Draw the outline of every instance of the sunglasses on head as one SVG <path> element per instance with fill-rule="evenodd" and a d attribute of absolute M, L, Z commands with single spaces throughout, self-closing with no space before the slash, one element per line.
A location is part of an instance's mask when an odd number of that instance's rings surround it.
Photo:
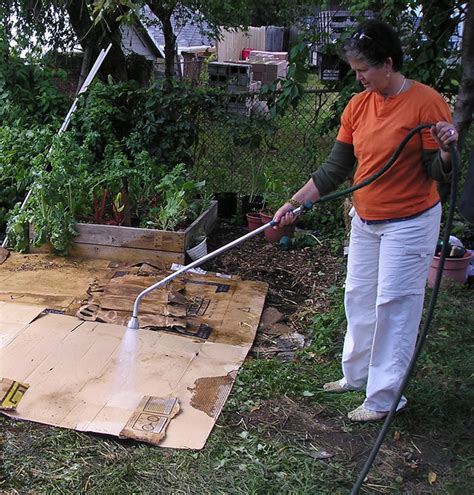
<path fill-rule="evenodd" d="M 352 37 L 352 39 L 362 40 L 365 39 L 372 41 L 372 37 L 369 36 L 362 32 L 355 32 Z"/>

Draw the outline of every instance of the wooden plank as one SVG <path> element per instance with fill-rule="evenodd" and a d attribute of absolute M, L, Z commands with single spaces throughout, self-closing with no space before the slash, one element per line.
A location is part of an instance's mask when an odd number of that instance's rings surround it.
<path fill-rule="evenodd" d="M 208 209 L 201 214 L 185 231 L 176 232 L 153 229 L 144 229 L 120 226 L 76 223 L 76 228 L 79 233 L 70 252 L 74 256 L 132 262 L 145 261 L 156 263 L 161 260 L 166 267 L 173 262 L 184 264 L 186 249 L 191 242 L 194 235 L 201 231 L 209 234 L 214 227 L 217 220 L 217 201 L 213 200 Z M 52 251 L 49 244 L 37 248 L 30 245 L 30 252 L 37 253 L 44 253 Z M 30 240 L 34 239 L 34 231 L 30 226 Z"/>
<path fill-rule="evenodd" d="M 85 244 L 116 247 L 138 248 L 145 250 L 157 250 L 178 253 L 184 253 L 191 240 L 188 235 L 194 236 L 197 231 L 203 231 L 208 235 L 214 226 L 217 219 L 217 201 L 212 201 L 210 207 L 205 211 L 184 231 L 173 232 L 154 229 L 148 229 L 109 225 L 87 224 L 77 224 L 76 228 L 80 235 L 75 240 L 75 244 Z"/>
<path fill-rule="evenodd" d="M 212 201 L 211 207 L 204 212 L 186 229 L 185 234 L 185 239 L 184 244 L 186 249 L 188 248 L 194 236 L 201 232 L 208 234 L 213 230 L 217 221 L 217 201 Z"/>
<path fill-rule="evenodd" d="M 76 229 L 79 234 L 75 240 L 75 244 L 83 244 L 98 245 L 114 247 L 123 247 L 174 252 L 184 252 L 185 242 L 185 235 L 184 231 L 178 232 L 110 225 L 90 224 L 84 224 L 80 223 L 76 225 Z"/>
<path fill-rule="evenodd" d="M 217 41 L 216 45 L 218 61 L 223 62 L 231 60 L 240 60 L 243 47 L 244 48 L 251 48 L 261 50 L 265 50 L 265 40 L 266 26 L 260 27 L 250 27 L 248 31 L 237 31 L 223 30 L 221 39 Z"/>
<path fill-rule="evenodd" d="M 70 251 L 71 256 L 75 257 L 99 259 L 104 259 L 116 261 L 121 261 L 129 263 L 147 262 L 159 267 L 168 268 L 173 263 L 177 263 L 184 264 L 185 260 L 185 252 L 181 253 L 164 251 L 123 247 L 106 246 L 87 244 L 74 244 Z"/>

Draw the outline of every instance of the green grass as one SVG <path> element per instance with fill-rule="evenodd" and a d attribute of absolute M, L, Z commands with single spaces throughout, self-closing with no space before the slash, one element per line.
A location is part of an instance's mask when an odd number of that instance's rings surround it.
<path fill-rule="evenodd" d="M 36 493 L 59 494 L 82 493 L 107 494 L 139 493 L 188 494 L 192 493 L 215 494 L 337 494 L 348 493 L 381 424 L 353 425 L 344 416 L 364 399 L 361 393 L 334 395 L 322 393 L 321 383 L 339 377 L 340 355 L 344 324 L 340 290 L 335 290 L 333 308 L 325 315 L 315 315 L 307 334 L 313 338 L 312 344 L 290 362 L 284 363 L 276 359 L 248 359 L 242 368 L 224 410 L 203 451 L 170 450 L 2 418 L 0 422 L 0 493 Z M 428 339 L 407 392 L 409 407 L 407 413 L 397 416 L 370 476 L 368 493 L 421 493 L 462 494 L 473 493 L 472 407 L 474 400 L 472 333 L 474 326 L 474 307 L 471 289 L 460 288 L 442 291 Z M 406 455 L 418 455 L 413 445 L 424 455 L 440 455 L 440 460 L 424 458 L 419 467 L 409 467 Z M 315 459 L 314 454 L 321 448 L 337 454 L 327 460 Z M 430 486 L 427 475 L 431 470 L 437 474 L 437 481 Z M 392 439 L 396 431 L 402 438 L 398 441 Z"/>

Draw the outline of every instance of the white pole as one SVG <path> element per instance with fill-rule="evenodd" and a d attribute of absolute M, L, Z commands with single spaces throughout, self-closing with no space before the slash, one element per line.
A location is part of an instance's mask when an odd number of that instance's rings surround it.
<path fill-rule="evenodd" d="M 62 134 L 67 128 L 70 122 L 72 115 L 77 108 L 78 98 L 83 92 L 85 92 L 95 76 L 101 65 L 111 48 L 112 44 L 110 43 L 106 50 L 102 49 L 97 59 L 81 87 L 70 108 L 65 118 L 61 127 L 58 132 L 58 134 Z"/>

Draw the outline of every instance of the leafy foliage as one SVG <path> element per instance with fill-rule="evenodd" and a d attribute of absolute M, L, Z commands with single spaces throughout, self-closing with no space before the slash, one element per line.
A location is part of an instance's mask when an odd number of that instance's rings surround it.
<path fill-rule="evenodd" d="M 277 79 L 269 85 L 264 85 L 261 90 L 261 95 L 268 100 L 269 108 L 272 115 L 283 115 L 287 109 L 291 106 L 295 108 L 303 96 L 304 92 L 304 83 L 306 83 L 308 74 L 306 65 L 308 57 L 308 50 L 307 45 L 303 40 L 292 48 L 289 55 L 289 66 L 286 78 Z"/>
<path fill-rule="evenodd" d="M 16 209 L 12 212 L 8 229 L 11 244 L 18 250 L 25 250 L 27 246 L 26 232 L 22 225 L 33 224 L 35 231 L 35 246 L 49 241 L 57 252 L 65 254 L 75 234 L 74 225 L 77 221 L 88 221 L 93 218 L 97 223 L 122 224 L 128 207 L 138 223 L 162 229 L 176 229 L 186 221 L 193 221 L 210 202 L 201 200 L 204 183 L 190 181 L 183 161 L 190 162 L 189 148 L 195 139 L 197 112 L 207 108 L 207 98 L 198 91 L 176 91 L 173 95 L 163 92 L 158 83 L 150 88 L 140 88 L 136 82 L 113 84 L 95 83 L 87 97 L 80 100 L 69 131 L 56 137 L 48 154 L 42 153 L 36 157 L 31 171 L 33 184 L 30 199 L 24 211 Z"/>
<path fill-rule="evenodd" d="M 165 163 L 170 170 L 179 162 L 190 163 L 191 159 L 189 149 L 197 137 L 198 114 L 202 111 L 212 112 L 216 105 L 201 89 L 192 89 L 184 83 L 175 82 L 173 93 L 165 92 L 161 81 L 157 81 L 148 88 L 140 88 L 136 82 L 131 81 L 126 83 L 110 84 L 97 83 L 89 90 L 87 98 L 81 100 L 71 127 L 77 129 L 79 137 L 98 159 L 102 158 L 106 146 L 112 143 L 120 147 L 129 159 L 133 159 L 144 150 L 158 163 Z"/>
<path fill-rule="evenodd" d="M 19 125 L 13 126 L 6 126 L 0 127 L 0 229 L 4 229 L 6 221 L 6 214 L 16 202 L 22 200 L 32 180 L 30 169 L 41 157 L 49 147 L 54 131 L 48 126 L 25 128 Z"/>
<path fill-rule="evenodd" d="M 48 241 L 58 253 L 65 254 L 72 238 L 75 234 L 74 225 L 79 214 L 84 214 L 89 206 L 89 199 L 90 191 L 94 189 L 94 176 L 87 174 L 92 164 L 91 155 L 76 143 L 72 131 L 55 137 L 48 155 L 39 155 L 31 170 L 33 181 L 30 198 L 25 208 L 21 212 L 17 204 L 10 215 L 7 233 L 12 247 L 19 251 L 25 251 L 28 246 L 28 230 L 24 227 L 30 224 L 34 227 L 34 244 L 38 246 Z M 48 170 L 45 163 L 49 164 Z"/>
<path fill-rule="evenodd" d="M 264 173 L 265 179 L 265 183 L 263 195 L 263 208 L 272 214 L 276 212 L 277 209 L 289 199 L 294 191 L 290 188 L 293 186 L 283 182 L 278 178 L 275 177 L 273 173 L 267 171 Z"/>
<path fill-rule="evenodd" d="M 174 169 L 164 176 L 154 188 L 160 200 L 158 205 L 150 208 L 147 216 L 147 220 L 142 221 L 143 226 L 165 230 L 174 230 L 182 223 L 188 221 L 193 221 L 205 209 L 210 205 L 210 199 L 205 197 L 201 200 L 196 201 L 196 198 L 201 196 L 205 182 L 197 182 L 190 180 L 186 171 L 184 164 L 178 164 Z"/>
<path fill-rule="evenodd" d="M 0 15 L 2 19 L 2 25 L 7 35 L 7 39 L 12 42 L 31 59 L 36 59 L 41 57 L 46 45 L 53 51 L 60 50 L 72 49 L 77 42 L 67 17 L 64 12 L 65 2 L 57 0 L 0 0 Z"/>
<path fill-rule="evenodd" d="M 3 28 L 0 28 L 0 115 L 3 125 L 21 122 L 31 124 L 57 123 L 58 116 L 64 113 L 65 107 L 65 99 L 54 85 L 52 81 L 53 76 L 65 76 L 62 71 L 52 71 L 40 64 L 28 63 L 9 47 Z"/>

